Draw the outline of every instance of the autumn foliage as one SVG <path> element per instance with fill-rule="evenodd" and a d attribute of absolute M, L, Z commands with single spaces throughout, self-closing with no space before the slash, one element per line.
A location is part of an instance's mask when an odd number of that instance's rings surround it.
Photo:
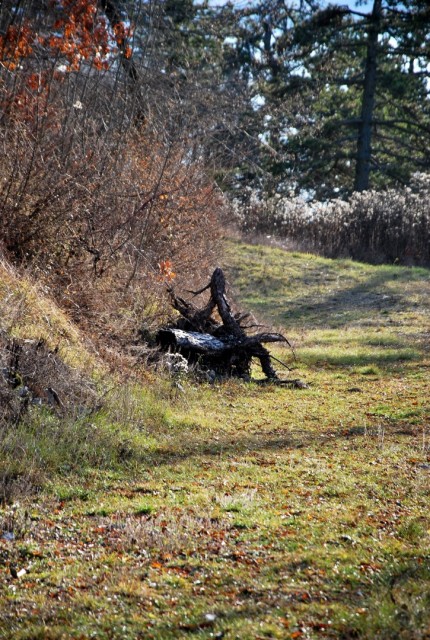
<path fill-rule="evenodd" d="M 88 0 L 64 0 L 52 3 L 42 17 L 31 11 L 32 3 L 26 4 L 19 21 L 12 9 L 1 9 L 0 19 L 10 21 L 0 32 L 0 142 L 4 159 L 0 169 L 0 242 L 9 259 L 32 272 L 73 316 L 96 332 L 128 334 L 135 329 L 136 318 L 153 314 L 160 303 L 154 303 L 166 283 L 199 273 L 206 279 L 219 234 L 219 213 L 222 208 L 222 199 L 204 174 L 188 136 L 185 122 L 175 128 L 164 124 L 175 97 L 166 93 L 164 109 L 154 116 L 136 86 L 131 87 L 122 62 L 131 60 L 133 28 L 122 21 L 110 22 L 95 2 Z M 149 66 L 151 61 L 139 59 L 139 64 Z M 120 322 L 121 309 L 128 309 Z M 137 110 L 146 117 L 136 119 Z"/>
<path fill-rule="evenodd" d="M 69 70 L 78 70 L 83 61 L 89 61 L 98 69 L 109 67 L 108 55 L 118 53 L 118 47 L 124 47 L 132 31 L 121 22 L 114 24 L 110 33 L 106 18 L 98 10 L 97 3 L 90 0 L 64 0 L 57 2 L 51 0 L 47 14 L 48 19 L 42 31 L 39 30 L 41 25 L 27 17 L 21 22 L 9 24 L 0 38 L 0 58 L 2 65 L 10 71 L 14 71 L 22 60 L 42 51 L 66 60 Z"/>

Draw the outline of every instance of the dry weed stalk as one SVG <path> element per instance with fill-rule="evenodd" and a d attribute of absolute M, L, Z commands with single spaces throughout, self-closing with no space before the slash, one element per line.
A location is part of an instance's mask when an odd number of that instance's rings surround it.
<path fill-rule="evenodd" d="M 347 257 L 373 263 L 397 263 L 409 265 L 430 265 L 430 215 L 428 205 L 430 194 L 430 176 L 426 174 L 416 174 L 410 186 L 378 192 L 370 191 L 353 194 L 348 201 L 336 200 L 325 202 L 309 202 L 297 197 L 275 197 L 264 200 L 252 193 L 245 207 L 235 203 L 236 216 L 241 227 L 247 232 L 260 233 L 273 233 L 282 238 L 293 240 L 299 248 L 316 252 L 330 258 Z"/>

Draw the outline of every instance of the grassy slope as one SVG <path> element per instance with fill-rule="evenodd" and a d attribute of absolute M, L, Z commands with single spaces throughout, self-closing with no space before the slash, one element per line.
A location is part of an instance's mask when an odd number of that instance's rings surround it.
<path fill-rule="evenodd" d="M 108 429 L 125 415 L 139 451 L 125 466 L 106 471 L 89 470 L 79 476 L 55 477 L 38 500 L 3 510 L 0 517 L 15 539 L 0 541 L 0 638 L 330 638 L 430 638 L 430 520 L 428 511 L 430 478 L 430 412 L 428 400 L 430 313 L 430 273 L 425 270 L 361 265 L 236 244 L 227 257 L 230 279 L 243 306 L 283 329 L 296 348 L 296 363 L 288 351 L 276 350 L 276 355 L 297 369 L 289 375 L 307 380 L 311 387 L 302 390 L 233 383 L 211 387 L 187 386 L 186 395 L 177 397 L 161 384 L 156 407 L 148 411 L 148 393 L 134 390 L 119 391 L 105 422 Z M 13 579 L 9 566 L 26 572 Z"/>
<path fill-rule="evenodd" d="M 62 358 L 72 367 L 79 366 L 83 369 L 96 370 L 96 360 L 84 343 L 83 337 L 80 333 L 68 320 L 67 316 L 38 288 L 27 278 L 20 277 L 8 263 L 0 258 L 0 330 L 11 336 L 28 339 L 43 339 L 51 349 L 59 347 Z"/>

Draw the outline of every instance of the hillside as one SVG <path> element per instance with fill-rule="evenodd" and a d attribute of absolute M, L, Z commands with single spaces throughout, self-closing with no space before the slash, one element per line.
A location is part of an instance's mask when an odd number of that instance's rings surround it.
<path fill-rule="evenodd" d="M 180 381 L 186 391 L 181 394 L 165 375 L 148 373 L 144 384 L 118 384 L 65 316 L 4 266 L 0 276 L 2 328 L 22 337 L 47 337 L 53 349 L 60 340 L 66 362 L 104 387 L 104 405 L 89 415 L 61 418 L 46 407 L 34 407 L 28 420 L 14 428 L 15 451 L 22 451 L 17 474 L 33 469 L 28 483 L 40 478 L 36 496 L 30 487 L 0 510 L 0 638 L 28 639 L 221 638 L 403 638 L 418 640 L 430 637 L 430 519 L 428 511 L 430 460 L 430 415 L 428 396 L 430 316 L 430 272 L 424 269 L 368 265 L 231 242 L 224 262 L 237 304 L 286 334 L 295 351 L 278 348 L 273 354 L 294 370 L 280 375 L 299 377 L 308 383 L 308 389 L 293 389 L 236 381 L 202 385 L 189 378 Z M 2 442 L 3 472 L 10 463 L 10 439 Z M 94 358 L 94 368 L 83 363 Z"/>

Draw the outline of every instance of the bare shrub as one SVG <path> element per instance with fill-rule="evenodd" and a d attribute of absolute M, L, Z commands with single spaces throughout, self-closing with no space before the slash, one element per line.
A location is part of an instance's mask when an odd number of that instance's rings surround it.
<path fill-rule="evenodd" d="M 4 339 L 0 338 L 0 364 L 2 377 L 7 386 L 15 391 L 14 395 L 19 397 L 23 406 L 31 402 L 38 402 L 48 404 L 56 411 L 62 413 L 82 412 L 91 409 L 96 403 L 97 395 L 95 384 L 83 376 L 82 372 L 67 365 L 58 354 L 56 350 L 49 349 L 43 340 L 30 340 Z"/>
<path fill-rule="evenodd" d="M 4 40 L 16 58 L 7 63 L 5 45 L 0 53 L 5 63 L 0 69 L 0 144 L 3 160 L 0 170 L 0 242 L 9 260 L 21 267 L 28 267 L 63 307 L 94 334 L 123 339 L 137 325 L 136 318 L 153 317 L 160 312 L 160 295 L 165 281 L 174 278 L 190 279 L 190 273 L 202 272 L 203 280 L 213 263 L 220 231 L 219 216 L 223 206 L 222 198 L 204 174 L 197 143 L 189 134 L 190 123 L 185 112 L 175 120 L 180 111 L 175 90 L 165 82 L 158 82 L 157 98 L 164 107 L 155 109 L 150 90 L 145 100 L 140 87 L 130 86 L 130 78 L 120 54 L 107 56 L 96 66 L 98 47 L 92 46 L 79 58 L 74 50 L 71 60 L 64 40 L 52 49 L 49 37 L 43 45 L 28 31 L 18 29 L 16 38 L 20 45 Z M 160 76 L 152 58 L 140 61 L 147 86 L 153 87 Z M 50 19 L 48 11 L 45 23 L 39 24 L 39 31 L 44 34 Z M 25 7 L 27 17 L 33 17 L 28 2 Z"/>
<path fill-rule="evenodd" d="M 274 233 L 283 238 L 293 239 L 302 249 L 316 252 L 327 257 L 349 257 L 357 260 L 379 263 L 385 262 L 412 265 L 430 265 L 430 212 L 428 205 L 430 194 L 430 176 L 426 174 L 416 174 L 410 186 L 399 189 L 392 189 L 382 192 L 369 191 L 353 194 L 348 201 L 336 200 L 325 202 L 308 202 L 299 198 L 274 197 L 264 201 L 253 193 L 244 207 L 235 203 L 236 217 L 242 229 L 248 232 Z"/>
<path fill-rule="evenodd" d="M 212 262 L 219 235 L 218 214 L 222 206 L 221 197 L 207 181 L 197 163 L 189 164 L 181 140 L 166 143 L 155 139 L 149 132 L 130 134 L 125 143 L 119 134 L 100 146 L 94 144 L 97 135 L 96 126 L 89 128 L 86 120 L 74 119 L 74 136 L 80 141 L 68 148 L 68 157 L 62 156 L 65 143 L 60 121 L 71 117 L 66 109 L 56 109 L 44 134 L 37 142 L 34 157 L 29 158 L 28 149 L 35 145 L 26 123 L 18 122 L 15 131 L 4 132 L 3 142 L 6 160 L 1 169 L 3 185 L 2 218 L 5 222 L 1 231 L 3 244 L 10 259 L 23 266 L 31 266 L 32 272 L 45 282 L 58 301 L 70 311 L 75 319 L 91 316 L 102 307 L 115 307 L 120 297 L 127 308 L 139 288 L 142 304 L 146 306 L 149 291 L 155 289 L 164 276 L 189 276 L 190 272 L 200 269 L 204 272 Z M 170 273 L 164 273 L 162 266 L 167 261 L 173 265 Z M 15 154 L 6 154 L 6 147 L 14 147 Z"/>

